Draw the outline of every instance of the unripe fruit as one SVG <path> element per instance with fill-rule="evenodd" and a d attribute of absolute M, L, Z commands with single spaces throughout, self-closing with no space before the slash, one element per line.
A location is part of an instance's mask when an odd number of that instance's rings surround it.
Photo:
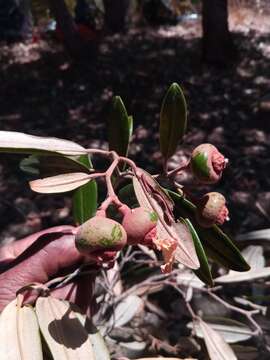
<path fill-rule="evenodd" d="M 192 153 L 191 160 L 191 168 L 194 175 L 200 182 L 206 184 L 210 184 L 215 183 L 220 180 L 223 171 L 226 166 L 227 161 L 214 145 L 205 143 L 207 144 L 202 144 L 195 148 Z"/>
<path fill-rule="evenodd" d="M 210 227 L 215 224 L 222 225 L 227 218 L 228 220 L 228 214 L 229 214 L 228 210 L 226 206 L 226 201 L 223 195 L 219 193 L 215 192 L 211 192 L 204 195 L 200 200 L 197 206 L 196 213 L 196 218 L 199 224 L 204 227 Z"/>
<path fill-rule="evenodd" d="M 155 230 L 158 219 L 157 215 L 154 211 L 150 211 L 142 207 L 138 207 L 129 211 L 123 218 L 122 224 L 127 234 L 128 244 L 134 245 L 135 244 L 142 244 L 149 245 L 152 237 L 155 236 Z"/>
<path fill-rule="evenodd" d="M 96 216 L 83 223 L 79 228 L 75 238 L 75 244 L 79 252 L 88 255 L 95 252 L 95 253 L 100 254 L 103 252 L 108 252 L 121 250 L 126 244 L 127 240 L 127 235 L 125 230 L 122 225 L 115 221 L 111 219 L 104 217 L 100 216 Z"/>

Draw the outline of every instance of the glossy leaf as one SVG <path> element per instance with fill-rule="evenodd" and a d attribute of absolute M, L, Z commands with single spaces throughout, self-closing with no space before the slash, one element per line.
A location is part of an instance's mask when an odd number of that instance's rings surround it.
<path fill-rule="evenodd" d="M 194 227 L 199 236 L 206 254 L 221 265 L 227 268 L 238 271 L 246 271 L 250 269 L 249 265 L 247 263 L 237 248 L 232 241 L 219 227 L 215 225 L 210 228 L 204 228 L 199 225 L 196 221 L 194 214 L 196 207 L 193 203 L 186 199 L 182 196 L 172 191 L 168 191 L 170 195 L 174 201 L 175 205 L 175 209 L 178 216 L 187 217 L 191 220 Z"/>
<path fill-rule="evenodd" d="M 91 181 L 82 186 L 75 190 L 72 201 L 73 210 L 73 214 L 74 220 L 76 224 L 81 224 L 83 223 L 95 215 L 97 208 L 97 185 L 95 180 L 91 180 Z M 84 155 L 79 158 L 79 162 L 83 165 L 90 169 L 92 165 L 88 155 Z"/>
<path fill-rule="evenodd" d="M 19 359 L 36 360 L 41 360 L 43 359 L 40 335 L 39 332 L 39 327 L 35 313 L 32 307 L 26 306 L 21 308 L 17 307 L 17 300 L 15 299 L 5 307 L 1 315 L 0 322 L 0 332 L 1 336 L 0 341 L 0 360 L 15 360 Z"/>
<path fill-rule="evenodd" d="M 237 359 L 231 347 L 226 343 L 224 339 L 219 333 L 206 323 L 200 319 L 198 322 L 198 324 L 200 327 L 207 349 L 209 356 L 211 360 L 237 360 Z"/>
<path fill-rule="evenodd" d="M 232 241 L 218 226 L 214 225 L 211 229 L 204 229 L 200 228 L 199 233 L 203 243 L 206 253 L 215 260 L 222 265 L 230 269 L 241 272 L 250 270 L 249 264 L 247 263 L 236 246 Z"/>
<path fill-rule="evenodd" d="M 109 149 L 116 151 L 119 155 L 123 156 L 127 155 L 129 143 L 132 131 L 133 123 L 132 117 L 129 117 L 123 102 L 119 96 L 115 96 L 112 101 L 111 110 L 109 115 L 108 128 L 109 145 Z"/>
<path fill-rule="evenodd" d="M 176 150 L 178 142 L 181 141 L 185 133 L 186 128 L 187 124 L 187 108 L 185 98 L 183 93 L 180 87 L 177 83 L 173 83 L 168 90 L 164 98 L 161 109 L 160 118 L 160 126 L 159 130 L 160 136 L 160 145 L 161 151 L 163 156 L 166 160 L 174 154 Z"/>
<path fill-rule="evenodd" d="M 214 280 L 218 283 L 235 283 L 245 281 L 251 281 L 262 278 L 270 276 L 270 267 L 265 267 L 265 260 L 263 256 L 263 250 L 261 246 L 248 246 L 242 253 L 243 256 L 250 265 L 250 270 L 246 272 L 242 273 L 237 272 L 232 270 L 230 270 L 228 274 L 219 277 Z"/>
<path fill-rule="evenodd" d="M 195 274 L 205 283 L 211 286 L 213 286 L 213 281 L 212 277 L 207 258 L 205 252 L 198 235 L 190 220 L 185 218 L 185 222 L 189 228 L 190 231 L 192 235 L 193 240 L 197 254 L 200 263 L 200 267 L 198 270 L 194 270 Z"/>
<path fill-rule="evenodd" d="M 70 191 L 75 189 L 87 183 L 91 180 L 91 175 L 84 173 L 67 173 L 69 174 L 64 174 L 50 177 L 42 179 L 31 181 L 29 184 L 31 189 L 36 192 L 41 193 L 60 193 Z"/>
<path fill-rule="evenodd" d="M 54 359 L 61 359 L 95 360 L 95 358 L 92 345 L 89 339 L 88 334 L 83 326 L 69 305 L 65 302 L 49 296 L 50 297 L 38 297 L 36 304 L 36 312 L 41 332 L 51 352 Z"/>
<path fill-rule="evenodd" d="M 42 137 L 30 135 L 24 133 L 7 131 L 0 131 L 0 152 L 14 153 L 31 154 L 40 154 L 57 153 L 65 155 L 76 155 L 85 154 L 86 150 L 80 145 L 68 140 L 61 139 L 49 137 Z"/>

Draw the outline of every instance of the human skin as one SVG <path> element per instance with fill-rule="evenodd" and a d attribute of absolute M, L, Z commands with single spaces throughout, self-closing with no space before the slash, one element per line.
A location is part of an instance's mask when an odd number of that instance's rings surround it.
<path fill-rule="evenodd" d="M 69 226 L 60 226 L 51 228 L 32 235 L 8 245 L 0 247 L 0 312 L 11 301 L 16 298 L 16 292 L 22 287 L 34 282 L 42 284 L 46 284 L 50 279 L 70 273 L 80 266 L 84 261 L 84 257 L 78 252 L 75 246 L 75 234 L 76 228 Z M 77 304 L 84 313 L 90 314 L 90 308 L 92 297 L 92 287 L 94 275 L 80 277 L 63 287 L 52 291 L 51 295 L 58 298 L 68 300 Z"/>

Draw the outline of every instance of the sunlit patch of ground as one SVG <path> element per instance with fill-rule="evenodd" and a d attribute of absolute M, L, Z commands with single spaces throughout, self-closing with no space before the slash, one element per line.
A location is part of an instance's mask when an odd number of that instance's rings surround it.
<path fill-rule="evenodd" d="M 163 94 L 170 83 L 177 81 L 183 86 L 189 106 L 189 127 L 185 141 L 171 160 L 171 165 L 176 165 L 187 156 L 193 148 L 202 142 L 211 142 L 218 146 L 231 161 L 223 181 L 214 189 L 227 194 L 232 221 L 227 225 L 234 233 L 269 226 L 270 180 L 265 174 L 269 166 L 269 154 L 270 134 L 269 113 L 261 110 L 261 101 L 269 94 L 270 78 L 269 60 L 270 32 L 270 16 L 265 13 L 259 14 L 244 9 L 240 17 L 235 11 L 231 11 L 230 24 L 239 52 L 239 61 L 234 67 L 223 69 L 212 69 L 200 63 L 201 21 L 180 23 L 176 26 L 150 27 L 132 29 L 126 34 L 107 37 L 102 42 L 97 62 L 74 66 L 62 51 L 60 45 L 51 40 L 27 44 L 1 45 L 0 50 L 0 70 L 1 76 L 0 99 L 0 129 L 22 131 L 38 135 L 63 137 L 75 140 L 86 146 L 106 147 L 106 116 L 112 94 L 122 95 L 130 114 L 134 114 L 135 126 L 133 143 L 130 149 L 132 157 L 151 172 L 156 172 L 160 165 L 160 157 L 158 141 L 158 124 L 160 107 Z M 32 194 L 27 186 L 27 177 L 20 174 L 17 165 L 19 159 L 1 154 L 0 183 L 0 240 L 8 241 L 44 227 L 71 221 L 70 196 L 44 196 Z M 194 187 L 198 193 L 205 190 Z M 190 179 L 187 175 L 182 181 Z"/>

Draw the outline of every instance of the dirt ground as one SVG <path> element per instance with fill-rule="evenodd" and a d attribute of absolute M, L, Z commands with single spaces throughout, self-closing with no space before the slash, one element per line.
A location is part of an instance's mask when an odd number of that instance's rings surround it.
<path fill-rule="evenodd" d="M 201 33 L 200 22 L 187 22 L 171 27 L 149 28 L 134 28 L 126 34 L 105 37 L 100 46 L 98 59 L 94 64 L 89 58 L 89 64 L 74 66 L 56 42 L 41 40 L 35 43 L 7 45 L 0 44 L 0 112 L 1 130 L 19 131 L 38 135 L 62 137 L 76 141 L 88 147 L 106 147 L 106 117 L 111 96 L 116 93 L 123 98 L 129 113 L 134 116 L 135 126 L 130 155 L 142 166 L 153 173 L 161 166 L 158 140 L 158 124 L 161 101 L 167 87 L 173 82 L 179 82 L 183 87 L 189 107 L 189 125 L 185 141 L 171 161 L 171 165 L 176 164 L 196 146 L 203 142 L 212 142 L 231 160 L 221 183 L 212 188 L 227 195 L 232 220 L 226 226 L 235 235 L 247 231 L 269 227 L 270 209 L 269 149 L 270 139 L 269 95 L 270 91 L 270 15 L 249 12 L 243 13 L 234 13 L 230 20 L 234 38 L 239 50 L 239 59 L 233 68 L 213 69 L 201 64 L 200 59 Z M 27 176 L 19 170 L 18 163 L 21 157 L 1 154 L 0 159 L 0 241 L 7 242 L 49 226 L 71 222 L 70 195 L 39 195 L 31 193 L 27 184 Z M 195 188 L 196 193 L 207 190 Z"/>

